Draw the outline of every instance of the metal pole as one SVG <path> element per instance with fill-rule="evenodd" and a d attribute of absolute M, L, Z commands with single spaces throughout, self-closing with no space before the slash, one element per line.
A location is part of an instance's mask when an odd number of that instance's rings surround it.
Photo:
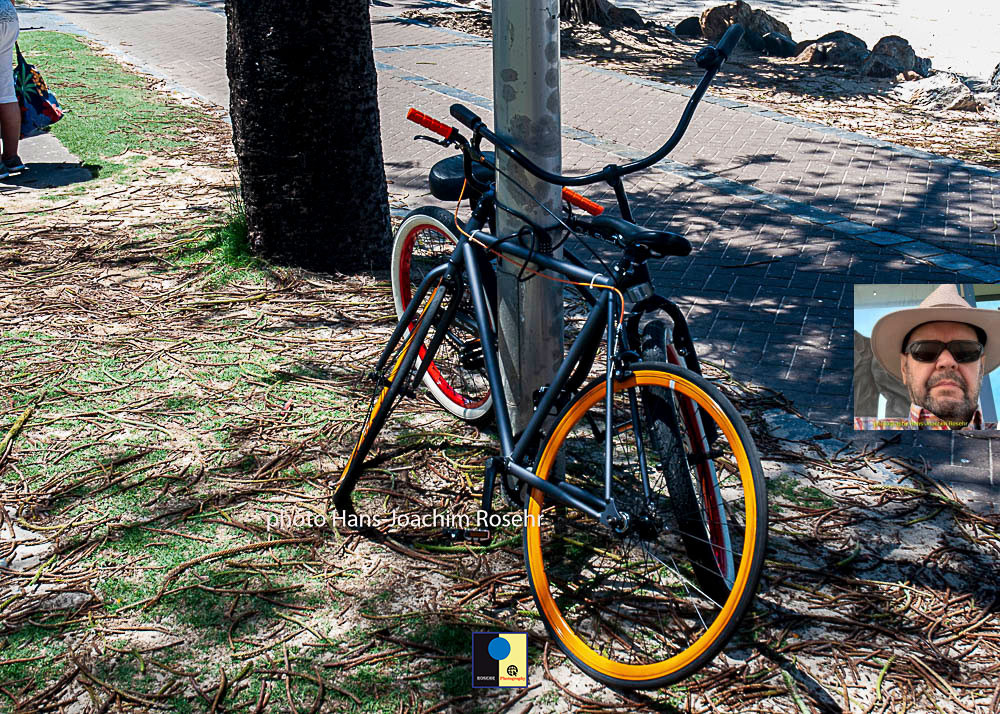
<path fill-rule="evenodd" d="M 561 172 L 561 147 L 559 13 L 559 0 L 503 0 L 493 3 L 493 38 L 495 130 L 540 166 L 552 172 Z M 533 413 L 532 395 L 537 388 L 550 381 L 563 353 L 562 291 L 558 283 L 523 274 L 531 280 L 518 282 L 519 269 L 502 260 L 498 271 L 499 313 L 498 318 L 499 348 L 509 412 L 515 432 L 524 428 Z M 536 179 L 498 151 L 497 203 L 508 206 L 545 228 L 554 225 L 553 219 L 528 195 L 502 174 L 507 174 L 556 215 L 560 207 L 560 188 Z M 497 228 L 501 236 L 517 232 L 524 223 L 497 206 Z"/>

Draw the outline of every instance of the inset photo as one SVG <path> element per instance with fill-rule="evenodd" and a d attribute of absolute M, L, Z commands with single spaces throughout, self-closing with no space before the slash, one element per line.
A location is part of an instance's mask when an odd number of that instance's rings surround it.
<path fill-rule="evenodd" d="M 1000 363 L 1000 285 L 966 284 L 875 284 L 854 286 L 854 430 L 997 430 L 998 403 L 1000 372 L 993 372 Z"/>

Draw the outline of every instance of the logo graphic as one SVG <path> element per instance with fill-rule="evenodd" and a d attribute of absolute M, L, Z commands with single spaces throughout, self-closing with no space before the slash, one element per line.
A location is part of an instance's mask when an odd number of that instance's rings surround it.
<path fill-rule="evenodd" d="M 473 637 L 472 670 L 473 676 L 472 687 L 527 687 L 527 634 L 523 632 L 506 633 L 490 632 L 474 632 Z"/>

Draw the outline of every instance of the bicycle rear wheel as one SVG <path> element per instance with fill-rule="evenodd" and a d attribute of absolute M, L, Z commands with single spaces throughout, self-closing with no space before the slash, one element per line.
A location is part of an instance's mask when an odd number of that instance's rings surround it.
<path fill-rule="evenodd" d="M 424 375 L 423 381 L 435 400 L 451 413 L 465 420 L 476 421 L 487 417 L 492 407 L 492 398 L 485 370 L 479 333 L 475 321 L 471 298 L 467 288 L 450 331 Z M 401 317 L 418 285 L 429 270 L 448 260 L 457 244 L 453 216 L 440 207 L 421 207 L 409 213 L 398 229 L 394 239 L 391 269 L 392 289 L 397 316 Z M 419 359 L 425 357 L 422 347 Z"/>
<path fill-rule="evenodd" d="M 547 628 L 562 650 L 589 675 L 614 687 L 657 688 L 686 677 L 709 662 L 729 640 L 750 605 L 759 580 L 766 544 L 766 492 L 759 458 L 747 428 L 732 404 L 707 381 L 683 368 L 660 363 L 638 363 L 629 379 L 614 381 L 613 414 L 612 494 L 619 511 L 629 515 L 628 525 L 617 532 L 575 509 L 551 501 L 538 489 L 530 490 L 524 536 L 526 566 L 536 603 Z M 671 485 L 678 477 L 671 470 L 688 469 L 687 484 L 698 481 L 691 465 L 698 455 L 685 451 L 679 463 L 673 450 L 666 452 L 653 432 L 663 429 L 663 412 L 641 396 L 652 389 L 666 394 L 671 402 L 683 397 L 696 403 L 705 419 L 713 420 L 719 433 L 708 455 L 715 469 L 733 573 L 722 591 L 708 592 L 701 584 L 702 555 L 690 553 L 683 525 L 684 508 L 675 504 Z M 605 381 L 592 383 L 561 412 L 534 471 L 541 478 L 553 480 L 595 505 L 603 504 Z M 563 475 L 556 474 L 556 463 L 565 463 Z M 719 544 L 706 538 L 710 553 Z M 645 468 L 648 494 L 641 474 Z M 691 440 L 679 440 L 686 450 Z"/>

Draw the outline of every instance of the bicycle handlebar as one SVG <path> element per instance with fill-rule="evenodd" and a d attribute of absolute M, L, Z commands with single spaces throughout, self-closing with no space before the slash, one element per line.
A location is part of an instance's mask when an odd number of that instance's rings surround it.
<path fill-rule="evenodd" d="M 562 190 L 562 199 L 574 206 L 583 210 L 593 216 L 599 216 L 604 212 L 604 208 L 598 204 L 575 192 L 565 187 Z"/>
<path fill-rule="evenodd" d="M 728 60 L 736 46 L 744 34 L 744 28 L 738 23 L 734 23 L 729 28 L 716 46 L 716 50 L 724 56 L 724 59 Z"/>
<path fill-rule="evenodd" d="M 711 53 L 703 58 L 699 56 L 699 65 L 707 69 L 689 100 L 674 132 L 662 146 L 646 158 L 622 165 L 610 165 L 598 172 L 574 177 L 552 173 L 536 165 L 516 148 L 489 129 L 479 116 L 463 105 L 454 103 L 450 108 L 451 115 L 476 134 L 484 138 L 513 159 L 536 177 L 551 184 L 562 186 L 578 186 L 604 181 L 610 181 L 633 172 L 643 170 L 662 160 L 678 144 L 685 133 L 696 108 L 718 70 L 728 58 L 743 34 L 743 27 L 735 22 L 727 31 L 716 47 L 709 46 Z"/>
<path fill-rule="evenodd" d="M 445 124 L 411 107 L 408 112 L 406 118 L 431 131 L 440 135 L 447 140 L 451 140 L 457 132 L 456 128 Z"/>
<path fill-rule="evenodd" d="M 457 129 L 442 122 L 412 107 L 408 111 L 406 118 L 438 134 L 448 141 L 453 140 L 458 133 Z M 594 216 L 600 215 L 605 210 L 602 206 L 567 188 L 562 189 L 562 199 Z M 463 110 L 463 117 L 472 121 L 479 119 L 471 111 L 459 105 L 454 105 L 453 112 L 456 106 Z"/>

